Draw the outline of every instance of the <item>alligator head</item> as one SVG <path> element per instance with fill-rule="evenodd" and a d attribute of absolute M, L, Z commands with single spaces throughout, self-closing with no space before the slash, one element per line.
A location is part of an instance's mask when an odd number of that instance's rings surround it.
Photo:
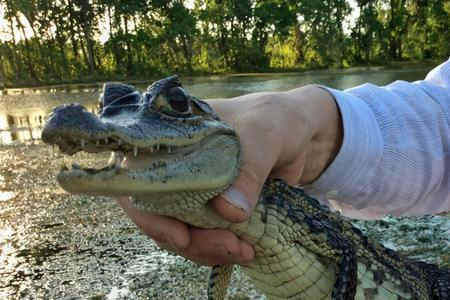
<path fill-rule="evenodd" d="M 132 86 L 120 83 L 105 83 L 100 101 L 100 110 L 98 115 L 89 112 L 78 103 L 55 107 L 42 132 L 42 139 L 45 143 L 59 146 L 60 150 L 69 155 L 82 151 L 93 153 L 107 151 L 112 153 L 110 165 L 102 169 L 82 168 L 74 163 L 71 168 L 63 167 L 56 178 L 62 188 L 71 193 L 80 194 L 114 196 L 131 196 L 135 199 L 144 199 L 147 211 L 163 214 L 174 214 L 203 204 L 225 189 L 237 176 L 240 160 L 240 145 L 237 135 L 231 127 L 219 119 L 208 104 L 188 94 L 183 88 L 177 76 L 172 76 L 153 83 L 143 94 Z"/>

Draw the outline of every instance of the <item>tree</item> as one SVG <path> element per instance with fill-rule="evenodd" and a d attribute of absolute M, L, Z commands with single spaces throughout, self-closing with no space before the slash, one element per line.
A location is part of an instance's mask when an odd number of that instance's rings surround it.
<path fill-rule="evenodd" d="M 359 15 L 356 21 L 355 26 L 352 31 L 351 35 L 354 45 L 354 60 L 358 63 L 376 61 L 375 53 L 376 49 L 376 45 L 382 43 L 382 25 L 379 20 L 375 1 L 365 0 L 358 0 L 356 2 L 359 9 Z"/>
<path fill-rule="evenodd" d="M 345 18 L 350 12 L 350 8 L 348 4 L 345 0 L 328 0 L 320 2 L 312 0 L 303 0 L 298 2 L 297 14 L 297 19 L 300 27 L 306 36 L 309 46 L 305 58 L 310 64 L 323 67 L 327 66 L 336 65 L 341 66 L 346 53 L 346 44 L 344 38 L 345 37 L 343 27 Z"/>
<path fill-rule="evenodd" d="M 355 22 L 348 22 L 352 17 L 348 0 L 327 0 L 320 2 L 312 0 L 195 0 L 191 3 L 186 0 L 66 0 L 52 1 L 0 0 L 0 5 L 3 10 L 6 27 L 2 29 L 10 37 L 0 42 L 0 77 L 4 85 L 53 83 L 57 82 L 156 77 L 160 74 L 177 72 L 193 74 L 197 73 L 266 71 L 309 67 L 345 67 L 351 65 L 407 60 L 439 59 L 450 56 L 450 4 L 448 0 L 355 0 L 359 14 Z"/>

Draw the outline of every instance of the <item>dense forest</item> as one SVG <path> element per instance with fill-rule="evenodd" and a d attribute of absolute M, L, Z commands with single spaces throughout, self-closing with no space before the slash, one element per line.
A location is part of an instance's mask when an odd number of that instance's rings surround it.
<path fill-rule="evenodd" d="M 146 78 L 174 72 L 186 74 L 296 70 L 307 68 L 344 67 L 367 64 L 384 64 L 394 61 L 419 61 L 444 58 L 450 56 L 450 0 L 287 0 L 167 0 L 56 0 L 0 0 L 0 10 L 3 14 L 0 47 L 0 78 L 2 86 L 116 79 Z"/>

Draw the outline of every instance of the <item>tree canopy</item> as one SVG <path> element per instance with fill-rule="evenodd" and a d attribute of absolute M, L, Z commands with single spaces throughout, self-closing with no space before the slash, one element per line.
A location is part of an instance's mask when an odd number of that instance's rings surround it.
<path fill-rule="evenodd" d="M 450 0 L 320 0 L 193 0 L 189 1 L 175 0 L 57 0 L 0 0 L 0 8 L 3 12 L 2 39 L 0 43 L 0 78 L 3 85 L 36 84 L 112 79 L 141 78 L 176 72 L 188 74 L 290 70 L 310 68 L 343 67 L 366 64 L 382 64 L 392 61 L 439 59 L 450 56 Z"/>

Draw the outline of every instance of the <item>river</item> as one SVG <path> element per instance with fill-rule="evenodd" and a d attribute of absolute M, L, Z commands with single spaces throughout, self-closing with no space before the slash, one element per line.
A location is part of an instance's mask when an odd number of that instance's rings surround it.
<path fill-rule="evenodd" d="M 176 256 L 160 250 L 127 219 L 113 200 L 102 197 L 85 197 L 68 195 L 57 186 L 54 177 L 63 159 L 61 154 L 52 151 L 40 141 L 40 133 L 47 115 L 54 106 L 64 103 L 80 102 L 89 110 L 95 112 L 102 83 L 85 85 L 72 85 L 25 89 L 9 89 L 0 96 L 0 299 L 205 299 L 205 290 L 208 270 Z M 396 80 L 421 80 L 433 66 L 409 65 L 392 69 L 378 67 L 312 71 L 297 73 L 267 74 L 252 74 L 229 76 L 207 76 L 182 79 L 186 90 L 199 98 L 212 98 L 231 97 L 259 91 L 284 90 L 307 84 L 322 84 L 341 90 L 365 83 L 384 85 Z M 357 222 L 368 234 L 389 246 L 411 256 L 432 262 L 450 265 L 450 219 L 448 215 L 417 218 L 387 218 L 373 222 Z M 232 283 L 231 299 L 264 299 L 243 274 L 238 271 Z M 136 85 L 143 90 L 146 85 L 142 81 Z M 85 156 L 87 161 L 98 158 Z"/>
<path fill-rule="evenodd" d="M 183 78 L 184 86 L 189 93 L 201 99 L 210 98 L 232 97 L 254 92 L 277 90 L 285 90 L 309 84 L 321 84 L 338 89 L 347 89 L 365 83 L 371 83 L 379 85 L 384 85 L 397 80 L 403 80 L 412 81 L 422 79 L 432 67 L 432 65 L 408 66 L 402 68 L 390 69 L 379 67 L 354 68 L 342 70 L 318 70 L 299 73 L 253 74 L 226 76 L 211 76 L 187 78 Z M 0 96 L 0 144 L 10 144 L 16 141 L 39 140 L 40 132 L 46 116 L 54 106 L 64 103 L 70 103 L 77 102 L 83 104 L 88 110 L 95 111 L 101 90 L 102 83 L 86 85 L 64 85 L 51 87 L 20 89 L 9 89 Z M 140 81 L 137 86 L 144 90 L 147 85 Z"/>

